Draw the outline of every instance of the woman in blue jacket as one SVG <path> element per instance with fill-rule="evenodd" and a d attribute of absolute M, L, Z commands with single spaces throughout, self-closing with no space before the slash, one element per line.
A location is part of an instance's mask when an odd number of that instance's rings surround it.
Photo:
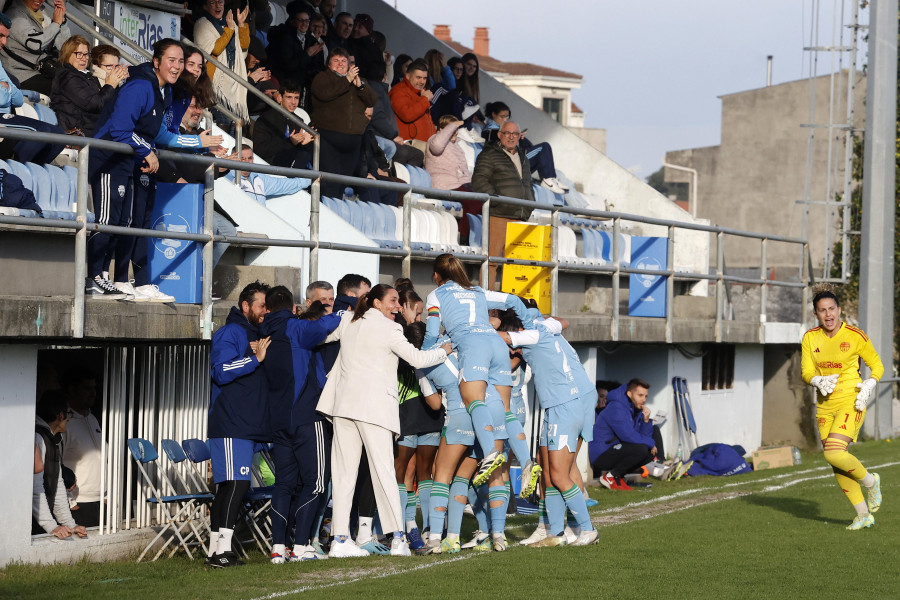
<path fill-rule="evenodd" d="M 92 149 L 89 162 L 89 174 L 97 223 L 130 226 L 133 221 L 142 227 L 148 224 L 155 194 L 155 182 L 153 175 L 160 165 L 153 146 L 166 113 L 172 102 L 172 86 L 176 83 L 184 68 L 184 51 L 180 42 L 167 38 L 155 43 L 152 62 L 131 67 L 129 80 L 120 89 L 114 101 L 109 103 L 100 119 L 94 137 L 128 144 L 135 150 L 134 155 Z M 137 245 L 131 237 L 95 232 L 89 240 L 86 295 L 116 299 L 126 298 L 170 301 L 174 299 L 161 293 L 150 284 L 147 266 L 146 245 Z M 114 253 L 116 257 L 114 283 L 103 276 Z M 129 283 L 129 265 L 135 265 L 135 285 Z"/>

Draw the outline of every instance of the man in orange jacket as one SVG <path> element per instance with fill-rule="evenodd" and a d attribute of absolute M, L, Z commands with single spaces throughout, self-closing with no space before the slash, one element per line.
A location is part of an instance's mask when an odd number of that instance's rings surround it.
<path fill-rule="evenodd" d="M 413 145 L 425 152 L 425 143 L 436 131 L 430 112 L 431 102 L 433 95 L 431 91 L 426 88 L 428 80 L 427 66 L 423 60 L 414 60 L 408 67 L 405 77 L 392 88 L 389 93 L 391 104 L 397 119 L 399 135 L 405 139 L 412 140 Z"/>

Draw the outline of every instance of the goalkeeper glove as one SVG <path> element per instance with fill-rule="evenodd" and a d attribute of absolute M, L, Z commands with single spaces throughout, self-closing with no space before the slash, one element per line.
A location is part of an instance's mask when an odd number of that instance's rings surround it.
<path fill-rule="evenodd" d="M 811 379 L 810 384 L 815 387 L 822 396 L 826 396 L 832 393 L 834 390 L 839 377 L 839 373 L 826 376 L 816 376 Z"/>
<path fill-rule="evenodd" d="M 857 411 L 862 411 L 866 409 L 873 392 L 877 384 L 877 380 L 873 378 L 870 378 L 858 383 L 856 387 L 860 390 L 856 397 L 855 407 Z"/>

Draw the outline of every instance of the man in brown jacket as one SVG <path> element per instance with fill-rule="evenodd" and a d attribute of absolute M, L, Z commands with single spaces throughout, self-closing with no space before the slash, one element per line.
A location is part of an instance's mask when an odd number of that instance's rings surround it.
<path fill-rule="evenodd" d="M 501 127 L 498 142 L 486 144 L 476 161 L 472 177 L 472 187 L 476 192 L 534 201 L 529 163 L 523 151 L 519 148 L 518 144 L 521 133 L 517 123 L 507 120 Z M 492 256 L 504 256 L 504 250 L 507 224 L 514 221 L 526 220 L 531 212 L 531 208 L 500 204 L 492 204 L 490 212 L 488 253 Z M 498 264 L 490 263 L 489 268 L 488 283 L 489 289 L 493 289 L 497 274 Z"/>

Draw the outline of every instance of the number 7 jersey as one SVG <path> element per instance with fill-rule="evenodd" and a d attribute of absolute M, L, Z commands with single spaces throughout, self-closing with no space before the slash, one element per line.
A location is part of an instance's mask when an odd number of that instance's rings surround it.
<path fill-rule="evenodd" d="M 496 334 L 490 322 L 488 313 L 488 309 L 513 309 L 529 330 L 534 326 L 526 321 L 526 308 L 517 296 L 500 292 L 486 291 L 479 287 L 465 288 L 452 281 L 447 281 L 428 295 L 425 302 L 426 318 L 426 335 L 423 347 L 428 347 L 438 338 L 441 324 L 452 340 L 457 342 L 460 337 L 471 334 L 475 335 Z"/>

